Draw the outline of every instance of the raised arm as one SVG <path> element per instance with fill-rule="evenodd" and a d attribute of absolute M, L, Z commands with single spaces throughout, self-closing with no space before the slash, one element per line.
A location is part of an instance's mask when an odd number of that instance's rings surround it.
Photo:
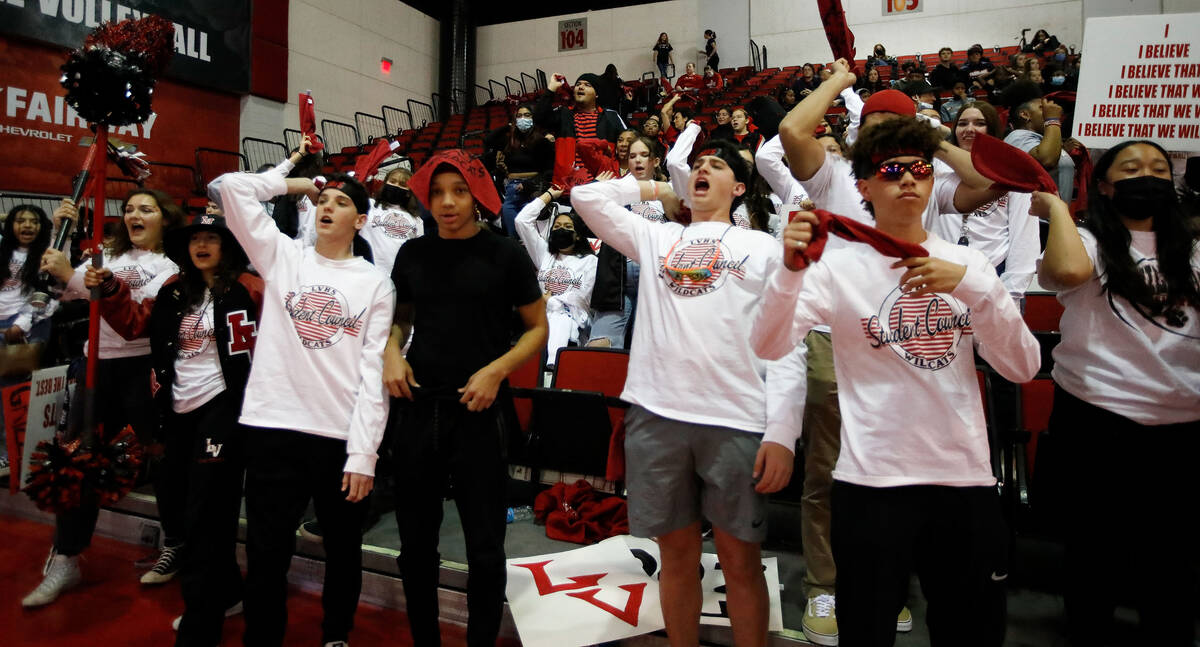
<path fill-rule="evenodd" d="M 1079 286 L 1091 278 L 1095 270 L 1067 206 L 1056 194 L 1036 192 L 1032 196 L 1031 213 L 1049 221 L 1049 231 L 1046 245 L 1038 275 L 1040 284 L 1044 287 L 1055 290 L 1063 290 Z"/>
<path fill-rule="evenodd" d="M 690 208 L 690 200 L 688 196 L 688 179 L 690 172 L 688 165 L 688 158 L 702 130 L 701 126 L 694 120 L 690 120 L 677 139 L 675 145 L 666 153 L 665 164 L 670 177 L 671 188 L 684 204 Z"/>
<path fill-rule="evenodd" d="M 1062 140 L 1061 121 L 1063 113 L 1062 107 L 1049 100 L 1044 100 L 1042 106 L 1044 124 L 1042 142 L 1028 152 L 1045 168 L 1049 170 L 1057 168 L 1061 158 L 1062 148 Z"/>
<path fill-rule="evenodd" d="M 825 160 L 825 152 L 814 136 L 814 132 L 830 106 L 842 90 L 853 86 L 856 80 L 845 59 L 838 59 L 833 65 L 833 75 L 793 108 L 779 124 L 779 134 L 793 176 L 800 181 L 808 180 L 818 171 Z"/>
<path fill-rule="evenodd" d="M 209 184 L 209 197 L 220 204 L 225 214 L 227 225 L 259 272 L 265 273 L 273 264 L 281 246 L 291 244 L 290 239 L 280 231 L 261 203 L 285 193 L 296 192 L 316 194 L 316 188 L 312 181 L 305 178 L 286 179 L 276 174 L 226 173 Z"/>
<path fill-rule="evenodd" d="M 535 224 L 538 216 L 548 204 L 562 194 L 561 190 L 552 189 L 536 197 L 523 207 L 516 217 L 514 224 L 517 233 L 526 251 L 537 268 L 541 270 L 552 256 L 547 242 L 538 232 Z"/>
<path fill-rule="evenodd" d="M 669 185 L 663 182 L 639 181 L 630 174 L 618 180 L 600 181 L 575 187 L 571 190 L 571 201 L 573 206 L 594 234 L 624 255 L 638 262 L 642 262 L 638 248 L 638 240 L 644 238 L 652 224 L 623 206 L 636 202 L 655 199 L 670 189 Z"/>

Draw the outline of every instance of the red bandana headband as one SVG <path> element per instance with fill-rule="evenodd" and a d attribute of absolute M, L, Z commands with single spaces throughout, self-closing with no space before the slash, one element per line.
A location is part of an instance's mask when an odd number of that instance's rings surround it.
<path fill-rule="evenodd" d="M 490 174 L 479 160 L 462 149 L 449 149 L 439 151 L 423 164 L 410 179 L 408 184 L 414 195 L 424 206 L 429 207 L 429 192 L 433 174 L 438 167 L 444 164 L 451 166 L 459 172 L 467 183 L 472 196 L 479 205 L 491 214 L 500 214 L 501 202 Z"/>
<path fill-rule="evenodd" d="M 898 150 L 876 152 L 872 157 L 872 163 L 879 164 L 889 159 L 905 156 L 912 156 L 919 157 L 928 161 L 929 157 L 925 151 L 914 149 L 902 149 Z"/>

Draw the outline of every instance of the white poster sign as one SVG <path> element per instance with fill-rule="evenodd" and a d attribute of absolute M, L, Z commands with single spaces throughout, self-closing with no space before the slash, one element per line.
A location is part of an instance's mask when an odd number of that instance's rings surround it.
<path fill-rule="evenodd" d="M 526 647 L 573 647 L 611 641 L 657 631 L 665 627 L 660 608 L 658 579 L 661 562 L 657 545 L 653 541 L 624 536 L 609 539 L 594 545 L 559 553 L 508 560 L 507 598 L 522 642 Z M 701 624 L 729 626 L 724 578 L 716 555 L 705 553 L 701 558 L 703 598 Z M 782 631 L 777 558 L 767 558 L 762 562 L 770 600 L 769 630 Z"/>
<path fill-rule="evenodd" d="M 21 469 L 22 483 L 28 474 L 32 454 L 39 442 L 53 439 L 57 426 L 57 422 L 69 395 L 67 374 L 69 366 L 64 365 L 33 371 L 30 384 L 30 396 Z"/>
<path fill-rule="evenodd" d="M 1091 18 L 1087 19 L 1074 122 L 1073 136 L 1090 148 L 1109 148 L 1127 139 L 1152 139 L 1168 150 L 1200 151 L 1200 13 Z"/>

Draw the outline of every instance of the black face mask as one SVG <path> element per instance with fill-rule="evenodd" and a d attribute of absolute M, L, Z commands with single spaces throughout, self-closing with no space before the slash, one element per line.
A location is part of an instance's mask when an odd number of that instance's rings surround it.
<path fill-rule="evenodd" d="M 1152 217 L 1156 214 L 1168 211 L 1177 203 L 1177 196 L 1172 180 L 1146 175 L 1120 180 L 1113 183 L 1115 191 L 1112 201 L 1122 215 L 1133 220 L 1144 220 Z"/>
<path fill-rule="evenodd" d="M 408 203 L 410 193 L 408 190 L 401 187 L 389 184 L 385 184 L 382 188 L 380 196 L 381 201 L 387 204 L 398 205 L 404 205 Z"/>
<path fill-rule="evenodd" d="M 575 231 L 565 228 L 551 229 L 548 241 L 550 248 L 559 251 L 571 247 L 575 244 Z"/>

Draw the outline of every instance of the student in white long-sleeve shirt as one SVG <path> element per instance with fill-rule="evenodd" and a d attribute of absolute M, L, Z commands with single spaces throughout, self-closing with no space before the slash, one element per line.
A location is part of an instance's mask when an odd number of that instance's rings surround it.
<path fill-rule="evenodd" d="M 208 189 L 220 196 L 229 227 L 264 280 L 263 313 L 240 422 L 248 426 L 246 491 L 248 572 L 245 602 L 247 645 L 282 645 L 286 624 L 286 576 L 295 546 L 295 530 L 310 498 L 322 528 L 326 560 L 322 641 L 327 644 L 348 640 L 361 586 L 361 528 L 369 503 L 364 500 L 372 489 L 375 463 L 387 416 L 382 374 L 383 351 L 391 325 L 395 297 L 390 280 L 367 260 L 352 253 L 369 208 L 366 190 L 350 177 L 334 175 L 319 192 L 310 179 L 286 179 L 275 173 L 222 175 Z M 260 204 L 286 192 L 309 194 L 316 205 L 316 244 L 309 248 L 281 233 Z"/>
<path fill-rule="evenodd" d="M 132 299 L 138 302 L 154 297 L 164 282 L 178 272 L 177 266 L 162 253 L 163 233 L 183 224 L 183 213 L 168 196 L 155 190 L 135 189 L 126 198 L 122 207 L 123 221 L 103 248 L 103 265 L 130 286 Z M 158 440 L 150 377 L 152 369 L 149 337 L 127 340 L 102 319 L 99 324 L 99 349 L 85 348 L 86 353 L 98 352 L 96 391 L 97 419 L 109 438 L 130 424 L 144 446 L 154 445 Z M 86 496 L 79 508 L 56 515 L 53 551 L 47 563 L 44 582 L 22 601 L 27 608 L 51 603 L 60 592 L 80 582 L 79 555 L 90 544 L 100 508 L 94 497 Z M 154 584 L 166 582 L 176 573 L 179 564 L 175 550 L 183 541 L 183 509 L 166 507 L 159 498 L 159 515 L 164 531 L 164 548 L 153 570 L 143 575 L 143 583 Z M 65 300 L 86 298 L 89 293 L 83 284 L 89 261 L 72 270 L 67 256 L 58 250 L 48 249 L 42 254 L 41 269 L 67 286 L 61 298 Z M 82 422 L 82 389 L 77 389 L 78 399 L 71 408 L 71 432 L 77 434 Z M 156 490 L 161 483 L 159 474 L 155 475 Z"/>
<path fill-rule="evenodd" d="M 838 634 L 834 595 L 836 572 L 829 539 L 830 501 L 834 465 L 838 457 L 840 418 L 830 335 L 824 327 L 817 327 L 808 338 L 808 399 L 805 412 L 806 458 L 804 493 L 802 497 L 802 540 L 808 569 L 805 577 L 808 600 L 802 624 L 805 634 L 821 644 L 836 644 Z M 826 148 L 815 133 L 830 103 L 854 84 L 855 78 L 844 59 L 833 63 L 834 74 L 791 110 L 779 124 L 780 139 L 792 175 L 808 194 L 815 207 L 868 224 L 874 224 L 855 183 L 850 161 Z M 969 153 L 942 141 L 936 154 L 956 171 L 935 177 L 926 214 L 969 212 L 980 205 L 1001 195 L 997 192 L 973 187 L 991 185 L 972 168 Z M 856 95 L 846 101 L 854 122 L 861 118 L 861 132 L 900 117 L 917 118 L 913 100 L 895 89 L 874 93 L 864 105 Z M 904 607 L 897 618 L 897 630 L 908 631 L 912 625 L 912 614 Z M 831 248 L 843 246 L 842 240 L 829 240 Z"/>
<path fill-rule="evenodd" d="M 572 341 L 580 342 L 580 330 L 587 326 L 591 312 L 589 306 L 596 277 L 597 257 L 583 233 L 584 228 L 576 215 L 566 212 L 556 214 L 547 238 L 543 238 L 538 232 L 535 224 L 538 216 L 545 207 L 562 195 L 563 190 L 553 187 L 531 201 L 517 214 L 514 225 L 517 234 L 538 271 L 538 282 L 547 300 L 546 308 L 549 330 L 547 345 L 547 369 L 555 364 L 558 350 Z"/>
<path fill-rule="evenodd" d="M 1168 153 L 1151 140 L 1133 140 L 1115 145 L 1097 160 L 1091 177 L 1086 225 L 1077 229 L 1068 206 L 1054 194 L 1034 194 L 1034 206 L 1051 224 L 1039 276 L 1040 284 L 1056 290 L 1065 310 L 1061 319 L 1062 341 L 1053 351 L 1055 391 L 1050 429 L 1061 452 L 1062 522 L 1065 538 L 1064 596 L 1068 634 L 1074 644 L 1103 644 L 1112 632 L 1114 610 L 1119 601 L 1131 601 L 1139 614 L 1139 645 L 1191 645 L 1196 637 L 1194 595 L 1197 586 L 1195 512 L 1200 506 L 1200 486 L 1195 474 L 1196 457 L 1200 454 L 1200 240 L 1194 207 L 1184 206 L 1175 193 Z M 1103 565 L 1115 554 L 1122 566 L 1122 576 L 1114 579 Z M 1130 533 L 1112 533 L 1113 511 L 1118 512 Z"/>
<path fill-rule="evenodd" d="M 414 213 L 412 195 L 406 184 L 412 173 L 406 168 L 394 168 L 385 175 L 384 182 L 370 208 L 367 223 L 361 231 L 361 235 L 371 245 L 374 264 L 389 277 L 396 254 L 403 244 L 424 234 L 423 221 Z"/>
<path fill-rule="evenodd" d="M 933 645 L 999 645 L 1002 640 L 1003 583 L 994 581 L 993 567 L 1002 566 L 1004 538 L 983 410 L 976 378 L 973 346 L 1004 376 L 1019 383 L 1031 379 L 1039 367 L 1039 347 L 985 256 L 975 250 L 944 241 L 922 229 L 922 215 L 933 189 L 932 156 L 941 138 L 915 119 L 899 119 L 864 129 L 853 149 L 853 168 L 860 194 L 874 214 L 877 229 L 898 239 L 923 246 L 931 255 L 897 260 L 861 244 L 832 249 L 803 271 L 793 255 L 807 248 L 817 216 L 805 212 L 784 232 L 787 266 L 770 279 L 752 334 L 755 351 L 765 358 L 779 357 L 799 343 L 813 326 L 827 322 L 832 328 L 833 355 L 841 404 L 841 449 L 833 475 L 831 536 L 837 572 L 836 587 L 839 645 L 893 645 L 897 614 L 905 603 L 910 573 L 916 571 L 929 604 L 928 624 Z"/>
<path fill-rule="evenodd" d="M 750 170 L 734 144 L 721 141 L 698 153 L 687 188 L 694 216 L 690 225 L 650 222 L 622 206 L 666 193 L 668 185 L 631 177 L 573 188 L 572 203 L 593 232 L 644 268 L 639 281 L 639 321 L 634 331 L 629 371 L 622 397 L 634 405 L 627 417 L 626 453 L 631 532 L 638 536 L 657 538 L 662 554 L 661 603 L 671 645 L 696 645 L 701 602 L 698 570 L 701 517 L 710 519 L 729 594 L 729 612 L 736 645 L 764 645 L 766 640 L 767 596 L 761 569 L 759 544 L 765 537 L 765 494 L 782 488 L 790 477 L 798 428 L 793 417 L 773 421 L 769 390 L 780 384 L 800 388 L 803 373 L 797 367 L 761 361 L 752 354 L 745 325 L 760 305 L 765 279 L 779 263 L 779 243 L 765 233 L 735 227 L 729 214 L 745 191 Z"/>

